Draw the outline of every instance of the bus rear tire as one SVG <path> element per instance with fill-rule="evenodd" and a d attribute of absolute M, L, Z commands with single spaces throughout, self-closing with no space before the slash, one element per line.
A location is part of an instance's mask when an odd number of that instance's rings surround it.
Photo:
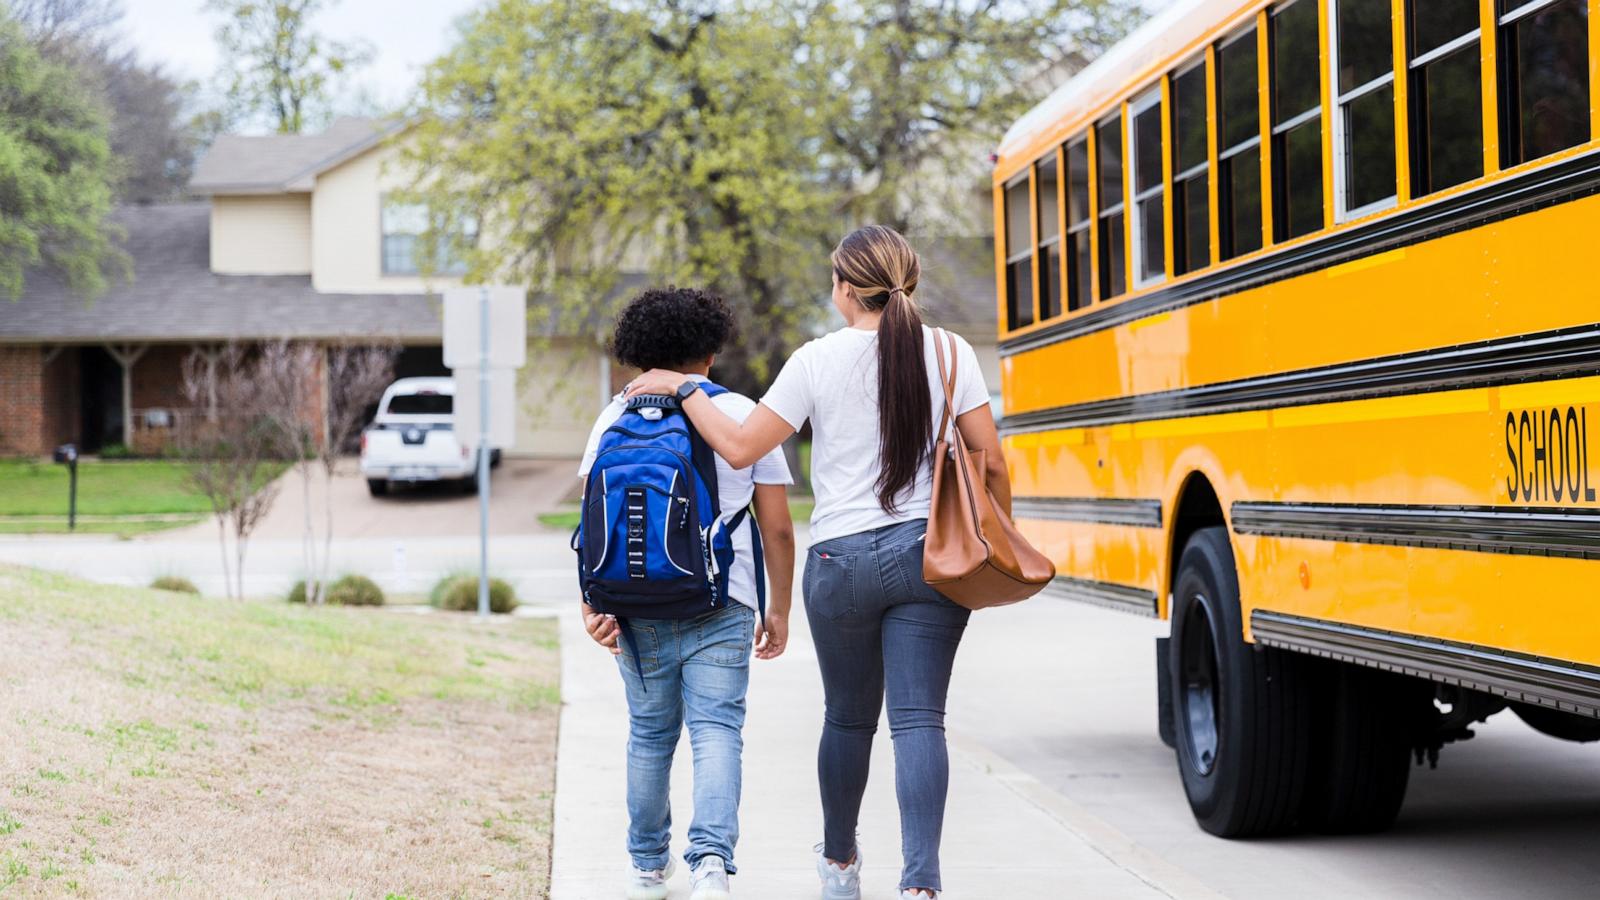
<path fill-rule="evenodd" d="M 1180 557 L 1173 599 L 1169 673 L 1178 767 L 1192 812 L 1203 831 L 1228 838 L 1281 834 L 1295 827 L 1301 810 L 1311 755 L 1311 684 L 1308 657 L 1244 643 L 1238 583 L 1228 532 L 1224 525 L 1198 529 L 1189 539 Z"/>
<path fill-rule="evenodd" d="M 1400 811 L 1407 788 L 1413 752 L 1421 726 L 1428 720 L 1432 689 L 1427 682 L 1353 664 L 1308 659 L 1320 669 L 1315 690 L 1312 763 L 1302 819 L 1307 828 L 1333 834 L 1372 833 L 1388 829 Z"/>

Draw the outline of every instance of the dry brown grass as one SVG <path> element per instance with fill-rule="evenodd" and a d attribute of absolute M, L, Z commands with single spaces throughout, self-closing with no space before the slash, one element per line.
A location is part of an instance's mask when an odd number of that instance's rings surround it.
<path fill-rule="evenodd" d="M 559 671 L 553 623 L 499 618 L 487 625 L 453 614 L 414 616 L 374 610 L 310 609 L 98 586 L 20 569 L 0 569 L 0 896 L 211 897 L 543 897 L 547 892 Z"/>

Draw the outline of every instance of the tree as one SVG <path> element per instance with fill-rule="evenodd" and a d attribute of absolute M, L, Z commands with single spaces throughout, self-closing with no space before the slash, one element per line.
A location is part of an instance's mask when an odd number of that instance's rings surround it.
<path fill-rule="evenodd" d="M 235 118 L 246 121 L 267 119 L 278 133 L 298 134 L 329 117 L 336 88 L 346 74 L 371 60 L 372 48 L 364 43 L 331 41 L 312 29 L 311 19 L 327 5 L 327 0 L 207 0 L 206 9 L 224 17 L 216 36 L 224 55 L 224 89 Z"/>
<path fill-rule="evenodd" d="M 113 186 L 117 202 L 148 203 L 172 200 L 185 192 L 197 154 L 206 137 L 200 126 L 203 114 L 194 114 L 196 86 L 173 77 L 161 64 L 145 64 L 122 41 L 117 31 L 123 20 L 123 9 L 115 0 L 14 0 L 13 13 L 43 57 L 76 70 L 79 81 L 102 100 L 109 114 L 109 143 L 117 174 Z"/>
<path fill-rule="evenodd" d="M 407 159 L 416 173 L 413 197 L 437 209 L 471 210 L 495 241 L 458 249 L 469 262 L 469 279 L 519 280 L 533 286 L 546 315 L 571 327 L 593 328 L 597 303 L 626 268 L 663 280 L 708 283 L 737 302 L 745 328 L 718 371 L 722 381 L 747 388 L 761 379 L 825 309 L 827 249 L 852 225 L 876 219 L 903 226 L 922 222 L 943 198 L 924 184 L 958 184 L 971 201 L 981 161 L 1019 105 L 1036 99 L 1031 72 L 1048 66 L 1066 46 L 1083 57 L 1099 50 L 1099 43 L 1064 42 L 1065 28 L 1119 7 L 1120 0 L 869 2 L 841 5 L 758 0 L 740 2 L 500 0 L 462 20 L 459 41 L 426 71 Z"/>
<path fill-rule="evenodd" d="M 14 299 L 21 294 L 28 268 L 42 264 L 60 273 L 73 290 L 90 297 L 104 290 L 107 280 L 127 272 L 127 258 L 114 244 L 115 230 L 105 221 L 112 205 L 112 164 L 105 112 L 67 67 L 43 59 L 16 22 L 0 13 L 0 116 L 0 274 L 0 291 Z"/>
<path fill-rule="evenodd" d="M 208 500 L 217 521 L 225 587 L 230 598 L 244 598 L 244 566 L 249 538 L 271 507 L 278 490 L 277 469 L 282 443 L 276 427 L 283 417 L 280 397 L 260 388 L 278 377 L 267 370 L 262 359 L 236 343 L 216 350 L 189 354 L 182 364 L 183 393 L 190 412 L 179 418 L 175 445 L 189 464 L 185 474 L 192 488 Z"/>

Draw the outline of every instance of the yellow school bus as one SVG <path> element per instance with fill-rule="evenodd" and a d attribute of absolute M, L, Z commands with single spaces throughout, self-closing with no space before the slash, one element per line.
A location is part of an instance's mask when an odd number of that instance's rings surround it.
<path fill-rule="evenodd" d="M 1508 707 L 1538 730 L 1565 740 L 1600 740 L 1600 448 L 1590 456 L 1600 426 L 1600 140 L 1600 0 L 1180 0 L 1015 122 L 997 152 L 994 193 L 1006 450 L 1022 529 L 1059 567 L 1050 593 L 1170 620 L 1169 637 L 1158 642 L 1162 737 L 1171 745 L 1199 825 L 1220 836 L 1384 829 L 1401 808 L 1409 767 L 1470 734 L 1470 724 Z"/>

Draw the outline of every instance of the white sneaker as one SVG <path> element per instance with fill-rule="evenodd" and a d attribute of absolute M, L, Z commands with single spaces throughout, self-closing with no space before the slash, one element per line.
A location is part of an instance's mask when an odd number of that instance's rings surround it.
<path fill-rule="evenodd" d="M 658 870 L 643 870 L 631 867 L 631 873 L 625 892 L 626 900 L 666 900 L 669 894 L 668 882 L 675 870 L 675 862 L 670 856 L 665 866 Z"/>
<path fill-rule="evenodd" d="M 700 859 L 690 874 L 691 900 L 731 900 L 732 896 L 724 860 L 716 856 L 707 856 Z"/>
<path fill-rule="evenodd" d="M 902 890 L 900 894 L 901 900 L 928 900 L 929 894 L 923 893 L 923 889 L 910 889 L 906 890 Z M 938 893 L 934 891 L 931 895 L 934 900 L 938 899 Z"/>
<path fill-rule="evenodd" d="M 850 864 L 842 867 L 828 861 L 823 851 L 824 845 L 819 843 L 813 848 L 817 854 L 817 867 L 821 882 L 821 900 L 861 900 L 860 873 L 862 861 L 862 854 L 858 848 Z"/>

